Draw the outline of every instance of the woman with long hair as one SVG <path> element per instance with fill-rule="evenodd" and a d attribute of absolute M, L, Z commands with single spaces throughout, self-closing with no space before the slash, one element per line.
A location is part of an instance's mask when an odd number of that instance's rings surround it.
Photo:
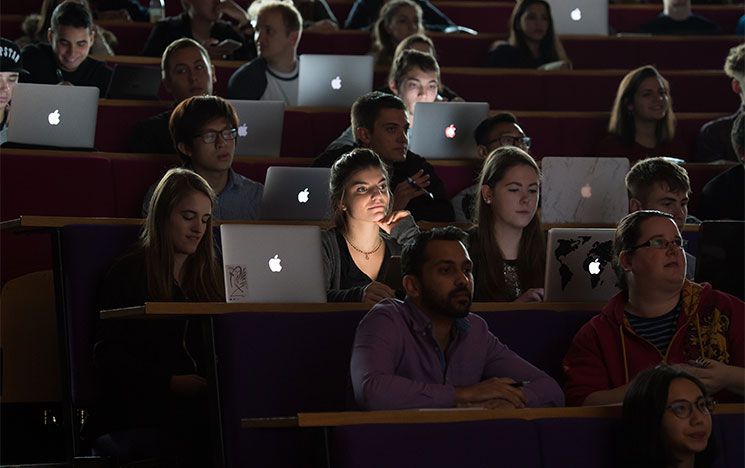
<path fill-rule="evenodd" d="M 486 65 L 490 67 L 509 68 L 548 68 L 552 69 L 571 68 L 571 64 L 558 37 L 555 33 L 550 5 L 544 0 L 520 0 L 515 4 L 510 21 L 510 33 L 508 41 L 497 42 L 487 57 Z"/>
<path fill-rule="evenodd" d="M 625 157 L 636 159 L 657 156 L 680 156 L 686 149 L 675 142 L 676 118 L 672 108 L 672 101 L 669 82 L 650 64 L 631 71 L 620 82 L 614 102 L 608 127 L 608 136 L 599 144 L 598 153 L 603 155 Z"/>
<path fill-rule="evenodd" d="M 395 296 L 395 290 L 382 282 L 387 270 L 391 256 L 400 255 L 401 245 L 418 233 L 418 228 L 409 211 L 398 211 L 391 213 L 392 201 L 388 171 L 379 156 L 371 150 L 358 148 L 344 155 L 331 168 L 330 193 L 334 227 L 323 234 L 324 267 L 329 302 L 364 302 L 375 303 L 382 299 Z"/>
<path fill-rule="evenodd" d="M 205 371 L 210 362 L 199 323 L 193 319 L 168 318 L 149 320 L 102 320 L 94 350 L 94 358 L 102 386 L 104 399 L 97 415 L 99 432 L 151 427 L 161 429 L 168 440 L 187 442 L 198 456 L 207 456 L 209 445 L 204 437 L 208 427 Z M 169 170 L 158 184 L 150 202 L 150 210 L 139 239 L 130 249 L 115 261 L 105 276 L 99 289 L 99 305 L 101 309 L 141 306 L 147 301 L 168 301 L 215 302 L 224 300 L 223 285 L 213 241 L 211 212 L 215 197 L 214 192 L 203 178 L 188 169 L 177 168 Z"/>
<path fill-rule="evenodd" d="M 475 214 L 476 225 L 471 231 L 471 256 L 474 262 L 475 300 L 484 301 L 519 301 L 523 302 L 542 301 L 546 250 L 537 209 L 539 199 L 540 171 L 534 159 L 524 151 L 514 146 L 505 146 L 495 150 L 487 157 L 479 178 L 480 191 Z"/>
<path fill-rule="evenodd" d="M 712 466 L 717 453 L 716 440 L 712 436 L 712 411 L 716 405 L 703 383 L 693 375 L 679 368 L 663 365 L 641 372 L 631 383 L 623 401 L 623 420 L 622 443 L 619 454 L 623 466 L 638 468 L 676 467 L 707 468 Z"/>
<path fill-rule="evenodd" d="M 422 24 L 422 8 L 411 0 L 391 0 L 381 8 L 379 16 L 372 29 L 372 53 L 375 57 L 376 65 L 388 65 L 392 63 L 397 45 L 404 39 L 413 34 L 424 34 L 424 28 Z"/>

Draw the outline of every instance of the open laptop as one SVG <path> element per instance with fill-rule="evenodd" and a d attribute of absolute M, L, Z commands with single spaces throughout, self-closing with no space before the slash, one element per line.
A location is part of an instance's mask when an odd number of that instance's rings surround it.
<path fill-rule="evenodd" d="M 321 233 L 319 226 L 266 225 L 250 224 L 222 224 L 220 227 L 223 258 L 225 290 L 227 302 L 297 302 L 320 303 L 326 302 L 322 256 Z"/>
<path fill-rule="evenodd" d="M 556 34 L 563 35 L 608 35 L 609 30 L 608 11 L 608 0 L 546 0 L 551 7 L 551 13 Z"/>
<path fill-rule="evenodd" d="M 230 102 L 235 108 L 239 118 L 238 134 L 236 148 L 236 156 L 258 156 L 275 157 L 279 156 L 281 148 L 285 105 L 284 101 L 259 101 L 231 100 Z"/>
<path fill-rule="evenodd" d="M 625 176 L 629 169 L 629 161 L 625 158 L 550 157 L 545 157 L 540 161 L 543 175 L 541 189 L 541 221 L 545 223 L 592 224 L 615 224 L 628 213 L 628 199 L 625 184 Z"/>
<path fill-rule="evenodd" d="M 328 220 L 331 214 L 329 194 L 330 168 L 272 166 L 267 169 L 260 212 L 260 220 Z"/>
<path fill-rule="evenodd" d="M 553 228 L 548 231 L 544 302 L 604 302 L 618 292 L 616 276 L 612 266 L 612 258 L 614 229 L 587 229 Z"/>
<path fill-rule="evenodd" d="M 356 99 L 372 90 L 373 80 L 374 58 L 370 55 L 322 55 L 304 54 L 299 56 L 298 101 L 298 106 L 327 106 L 350 107 Z"/>
<path fill-rule="evenodd" d="M 485 102 L 445 102 L 425 103 L 421 102 L 416 104 L 414 112 L 414 122 L 411 132 L 409 149 L 413 152 L 428 159 L 440 159 L 471 158 L 476 157 L 476 143 L 474 139 L 474 131 L 479 124 L 488 117 L 489 109 L 489 104 Z"/>
<path fill-rule="evenodd" d="M 160 99 L 158 95 L 161 81 L 161 72 L 159 67 L 149 67 L 121 64 L 116 64 L 107 90 L 106 97 L 110 99 L 126 99 L 155 100 Z"/>
<path fill-rule="evenodd" d="M 743 299 L 745 284 L 745 248 L 743 242 L 745 238 L 745 221 L 706 221 L 701 224 L 699 231 L 699 248 L 696 263 L 695 282 L 710 282 L 713 287 Z"/>
<path fill-rule="evenodd" d="M 8 130 L 8 142 L 22 144 L 62 148 L 92 149 L 94 145 L 98 104 L 99 88 L 93 87 L 18 83 L 14 89 L 12 110 L 9 115 Z"/>

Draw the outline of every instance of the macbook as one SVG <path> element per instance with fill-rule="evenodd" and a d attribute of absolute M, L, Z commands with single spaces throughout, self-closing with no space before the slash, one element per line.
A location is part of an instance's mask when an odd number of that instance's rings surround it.
<path fill-rule="evenodd" d="M 713 287 L 743 299 L 745 284 L 745 258 L 743 240 L 745 236 L 745 221 L 706 221 L 701 224 L 699 231 L 699 249 L 697 257 L 695 278 L 696 282 L 710 282 Z"/>
<path fill-rule="evenodd" d="M 238 134 L 236 142 L 236 156 L 256 156 L 275 157 L 279 156 L 281 148 L 285 105 L 284 101 L 254 101 L 232 100 L 230 102 L 235 108 L 239 118 Z"/>
<path fill-rule="evenodd" d="M 548 231 L 544 300 L 548 302 L 604 302 L 618 292 L 616 276 L 612 266 L 613 241 L 615 229 L 581 229 L 553 228 Z"/>
<path fill-rule="evenodd" d="M 543 177 L 541 188 L 541 219 L 542 223 L 595 224 L 615 224 L 628 213 L 628 199 L 625 184 L 625 176 L 629 169 L 629 161 L 625 158 L 550 157 L 544 157 L 541 162 Z"/>
<path fill-rule="evenodd" d="M 321 233 L 319 226 L 308 226 L 241 224 L 222 224 L 220 227 L 221 235 L 224 271 L 225 292 L 227 302 L 296 302 L 319 303 L 326 302 L 322 256 Z"/>
<path fill-rule="evenodd" d="M 8 142 L 13 143 L 64 148 L 92 149 L 94 145 L 99 91 L 97 87 L 34 84 L 18 83 L 13 93 L 13 103 L 8 122 Z"/>
<path fill-rule="evenodd" d="M 372 90 L 373 78 L 374 58 L 370 55 L 320 55 L 304 54 L 299 56 L 298 106 L 325 106 L 350 107 L 356 99 Z"/>
<path fill-rule="evenodd" d="M 260 219 L 265 220 L 328 220 L 331 214 L 329 197 L 330 168 L 271 166 L 267 170 L 261 204 Z"/>
<path fill-rule="evenodd" d="M 561 35 L 608 35 L 609 28 L 608 15 L 608 0 L 547 0 L 551 8 L 551 12 L 553 20 L 555 33 Z"/>
<path fill-rule="evenodd" d="M 155 100 L 160 99 L 158 95 L 161 81 L 161 73 L 160 68 L 138 66 L 122 64 L 117 64 L 114 69 L 107 92 L 106 97 L 110 99 L 126 99 Z"/>
<path fill-rule="evenodd" d="M 489 104 L 485 102 L 443 102 L 427 103 L 421 102 L 416 104 L 414 112 L 414 121 L 410 139 L 410 151 L 429 159 L 441 159 L 470 158 L 476 157 L 476 143 L 474 137 L 474 131 L 481 122 L 488 117 L 489 109 Z"/>

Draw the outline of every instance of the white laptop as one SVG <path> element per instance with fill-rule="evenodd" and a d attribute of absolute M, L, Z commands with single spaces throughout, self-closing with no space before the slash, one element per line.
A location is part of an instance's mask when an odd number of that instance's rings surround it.
<path fill-rule="evenodd" d="M 94 145 L 98 105 L 99 89 L 95 87 L 52 85 L 20 83 L 15 86 L 12 101 L 12 110 L 9 115 L 8 130 L 8 142 L 23 144 L 68 148 L 92 149 Z"/>
<path fill-rule="evenodd" d="M 410 137 L 410 151 L 428 159 L 441 159 L 470 158 L 476 157 L 476 143 L 474 137 L 474 131 L 481 122 L 488 117 L 489 109 L 489 104 L 485 102 L 445 102 L 425 103 L 421 102 L 416 104 L 414 112 L 414 121 Z"/>
<path fill-rule="evenodd" d="M 298 106 L 327 106 L 350 107 L 357 98 L 372 91 L 373 81 L 374 58 L 370 55 L 322 55 L 304 54 L 299 56 Z"/>
<path fill-rule="evenodd" d="M 540 161 L 543 175 L 541 189 L 541 221 L 545 223 L 592 224 L 615 224 L 628 213 L 628 199 L 624 180 L 629 168 L 629 161 L 625 158 L 552 157 L 545 157 Z"/>
<path fill-rule="evenodd" d="M 561 35 L 608 35 L 609 30 L 608 13 L 608 0 L 547 0 L 550 6 L 553 20 L 555 33 Z"/>
<path fill-rule="evenodd" d="M 225 293 L 227 302 L 295 302 L 318 303 L 326 302 L 322 256 L 321 233 L 319 226 L 308 226 L 241 224 L 222 224 L 220 228 L 224 270 Z"/>
<path fill-rule="evenodd" d="M 331 216 L 329 187 L 330 175 L 330 168 L 272 166 L 267 169 L 260 211 L 260 220 L 327 220 Z"/>
<path fill-rule="evenodd" d="M 263 101 L 231 100 L 230 102 L 235 108 L 239 118 L 238 134 L 236 145 L 236 156 L 257 156 L 276 157 L 280 155 L 282 139 L 284 113 L 285 105 L 284 101 Z"/>
<path fill-rule="evenodd" d="M 618 292 L 616 276 L 612 266 L 613 241 L 615 229 L 579 229 L 553 228 L 548 231 L 547 258 L 545 277 L 545 292 L 544 301 L 549 302 L 604 302 Z"/>

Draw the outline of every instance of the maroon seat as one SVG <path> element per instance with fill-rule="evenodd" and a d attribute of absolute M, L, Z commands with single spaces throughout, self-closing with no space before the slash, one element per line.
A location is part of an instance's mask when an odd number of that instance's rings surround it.
<path fill-rule="evenodd" d="M 641 26 L 650 21 L 662 11 L 662 5 L 609 5 L 609 22 L 611 27 L 617 32 L 638 32 Z M 743 13 L 742 4 L 737 4 L 733 5 L 694 5 L 692 12 L 703 16 L 720 25 L 722 32 L 728 34 L 734 33 L 737 22 Z"/>
<path fill-rule="evenodd" d="M 111 162 L 116 200 L 116 217 L 123 217 L 138 218 L 142 217 L 142 206 L 144 197 L 150 186 L 156 183 L 168 169 L 175 167 L 181 164 L 180 158 L 174 155 L 141 155 L 134 154 L 125 156 L 111 158 Z"/>
<path fill-rule="evenodd" d="M 99 102 L 96 130 L 95 146 L 99 151 L 114 152 L 124 152 L 129 150 L 131 137 L 136 124 L 140 121 L 158 114 L 170 108 L 171 104 L 167 102 L 118 101 L 103 100 Z"/>

